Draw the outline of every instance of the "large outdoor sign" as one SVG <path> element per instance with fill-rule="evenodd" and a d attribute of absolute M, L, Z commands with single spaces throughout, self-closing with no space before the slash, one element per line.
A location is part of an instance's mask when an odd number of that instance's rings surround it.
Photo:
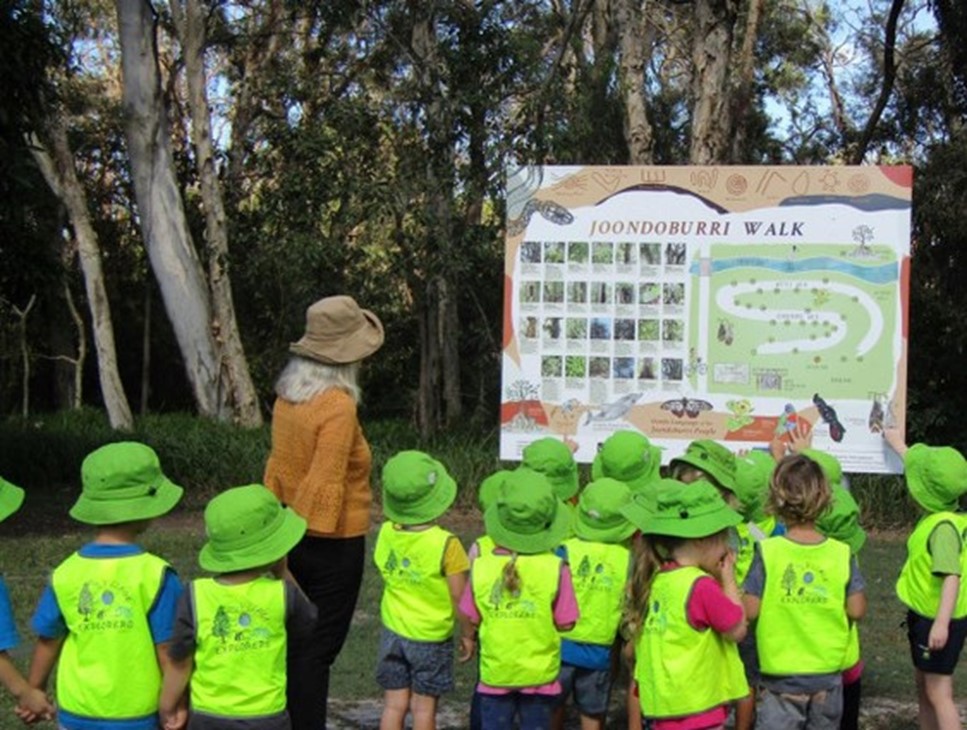
<path fill-rule="evenodd" d="M 899 472 L 902 466 L 883 444 L 881 430 L 894 423 L 903 428 L 905 406 L 910 220 L 912 172 L 910 167 L 563 167 L 523 168 L 508 172 L 503 359 L 501 457 L 513 461 L 530 441 L 549 435 L 567 440 L 579 461 L 591 461 L 600 443 L 616 429 L 638 429 L 665 449 L 664 462 L 683 451 L 689 440 L 715 438 L 735 449 L 766 447 L 773 438 L 789 439 L 798 424 L 812 428 L 814 446 L 836 455 L 851 472 Z"/>

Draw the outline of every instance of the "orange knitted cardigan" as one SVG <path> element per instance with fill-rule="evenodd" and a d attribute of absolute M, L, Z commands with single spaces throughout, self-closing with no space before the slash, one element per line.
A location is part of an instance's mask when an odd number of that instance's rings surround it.
<path fill-rule="evenodd" d="M 264 483 L 281 501 L 307 520 L 309 533 L 329 537 L 353 537 L 366 534 L 370 526 L 370 510 L 372 499 L 370 480 L 372 456 L 358 421 L 356 403 L 349 394 L 339 388 L 330 388 L 309 401 L 296 404 L 277 397 L 274 405 L 272 423 L 272 448 L 265 470 Z"/>

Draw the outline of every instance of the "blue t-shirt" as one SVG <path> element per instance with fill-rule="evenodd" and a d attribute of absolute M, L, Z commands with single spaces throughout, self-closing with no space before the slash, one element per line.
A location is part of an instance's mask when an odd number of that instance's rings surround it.
<path fill-rule="evenodd" d="M 12 609 L 7 587 L 4 579 L 0 575 L 0 651 L 7 651 L 19 645 L 20 639 Z"/>
<path fill-rule="evenodd" d="M 173 569 L 166 569 L 161 586 L 148 614 L 149 629 L 155 644 L 167 642 L 172 636 L 178 601 L 183 591 L 182 583 Z M 59 708 L 57 720 L 60 725 L 68 730 L 155 730 L 158 726 L 158 714 L 122 720 L 95 719 L 74 715 Z M 65 620 L 57 602 L 52 586 L 48 582 L 31 621 L 31 627 L 36 634 L 45 638 L 64 638 L 68 632 Z M 110 544 L 88 543 L 78 551 L 81 556 L 87 558 L 116 558 L 138 555 L 146 552 L 137 544 Z"/>

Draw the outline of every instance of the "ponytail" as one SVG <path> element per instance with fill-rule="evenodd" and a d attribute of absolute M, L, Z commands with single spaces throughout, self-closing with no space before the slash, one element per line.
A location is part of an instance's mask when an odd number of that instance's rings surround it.
<path fill-rule="evenodd" d="M 502 570 L 502 587 L 506 592 L 515 597 L 520 595 L 521 583 L 521 578 L 516 565 L 517 558 L 518 556 L 516 552 L 511 552 L 511 558 L 504 566 Z"/>

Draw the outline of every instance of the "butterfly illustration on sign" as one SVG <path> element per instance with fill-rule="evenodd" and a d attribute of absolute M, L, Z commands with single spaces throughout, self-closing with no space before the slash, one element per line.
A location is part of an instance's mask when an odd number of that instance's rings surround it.
<path fill-rule="evenodd" d="M 661 409 L 670 412 L 675 416 L 679 418 L 686 416 L 693 419 L 698 417 L 702 412 L 710 410 L 714 407 L 710 402 L 699 399 L 690 399 L 684 396 L 678 399 L 668 400 L 662 403 Z"/>
<path fill-rule="evenodd" d="M 838 443 L 842 441 L 845 434 L 845 428 L 839 420 L 835 409 L 831 406 L 817 393 L 813 396 L 812 401 L 816 406 L 822 419 L 829 427 L 830 436 L 834 441 Z"/>

